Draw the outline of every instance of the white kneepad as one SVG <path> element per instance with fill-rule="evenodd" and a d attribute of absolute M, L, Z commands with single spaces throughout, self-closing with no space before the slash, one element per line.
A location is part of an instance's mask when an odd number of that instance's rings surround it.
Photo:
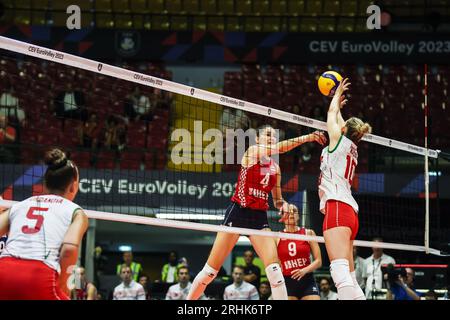
<path fill-rule="evenodd" d="M 218 271 L 214 269 L 207 264 L 205 264 L 204 268 L 201 270 L 198 276 L 199 279 L 202 284 L 207 285 L 209 284 L 216 278 Z"/>
<path fill-rule="evenodd" d="M 285 281 L 280 267 L 278 263 L 273 263 L 266 267 L 265 271 L 271 287 L 277 287 L 283 285 Z"/>
<path fill-rule="evenodd" d="M 331 276 L 334 282 L 337 289 L 344 287 L 352 287 L 354 286 L 352 278 L 350 273 L 349 264 L 348 260 L 344 259 L 338 259 L 331 261 L 330 268 Z"/>

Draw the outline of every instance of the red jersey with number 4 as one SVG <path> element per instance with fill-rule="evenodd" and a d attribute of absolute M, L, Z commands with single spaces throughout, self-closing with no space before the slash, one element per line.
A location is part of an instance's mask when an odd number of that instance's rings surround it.
<path fill-rule="evenodd" d="M 298 269 L 303 269 L 311 264 L 310 255 L 311 251 L 310 246 L 308 241 L 295 240 L 289 239 L 285 239 L 281 238 L 279 242 L 277 247 L 278 255 L 282 268 L 283 275 L 287 276 L 291 276 L 291 272 Z M 306 235 L 306 228 L 300 228 L 295 234 Z"/>
<path fill-rule="evenodd" d="M 54 270 L 60 273 L 59 256 L 59 252 L 65 235 L 68 229 L 71 224 L 74 212 L 81 207 L 66 199 L 56 195 L 42 195 L 32 197 L 13 205 L 9 211 L 9 215 L 10 229 L 8 239 L 5 247 L 1 254 L 0 258 L 11 257 L 21 259 L 41 261 Z"/>
<path fill-rule="evenodd" d="M 319 180 L 319 187 L 320 209 L 322 213 L 326 214 L 326 202 L 329 200 L 335 200 L 343 202 L 353 207 L 356 213 L 358 212 L 358 205 L 352 195 L 351 187 L 357 164 L 358 157 L 357 146 L 349 139 L 343 135 L 342 135 L 337 145 L 330 151 L 328 147 L 323 149 L 321 157 L 321 172 Z"/>
<path fill-rule="evenodd" d="M 269 207 L 268 202 L 269 194 L 275 186 L 277 179 L 277 166 L 273 159 L 269 159 L 271 160 L 264 164 L 260 162 L 250 167 L 241 167 L 235 192 L 232 198 L 232 201 L 238 203 L 241 207 L 250 208 L 256 210 L 266 211 Z"/>

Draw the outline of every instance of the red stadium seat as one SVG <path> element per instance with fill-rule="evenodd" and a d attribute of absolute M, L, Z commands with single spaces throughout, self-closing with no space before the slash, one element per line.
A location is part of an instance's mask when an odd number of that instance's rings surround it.
<path fill-rule="evenodd" d="M 72 152 L 70 157 L 75 163 L 78 167 L 83 168 L 90 168 L 91 166 L 91 161 L 92 157 L 90 152 L 88 151 L 74 151 L 76 152 Z"/>
<path fill-rule="evenodd" d="M 142 152 L 125 151 L 121 154 L 120 169 L 139 170 L 140 166 L 143 159 L 143 155 Z"/>
<path fill-rule="evenodd" d="M 145 169 L 148 170 L 152 170 L 156 168 L 156 161 L 155 152 L 145 152 L 144 157 L 144 161 Z"/>
<path fill-rule="evenodd" d="M 100 151 L 96 156 L 96 163 L 95 167 L 98 169 L 115 169 L 116 165 L 116 161 L 117 155 L 114 151 Z"/>

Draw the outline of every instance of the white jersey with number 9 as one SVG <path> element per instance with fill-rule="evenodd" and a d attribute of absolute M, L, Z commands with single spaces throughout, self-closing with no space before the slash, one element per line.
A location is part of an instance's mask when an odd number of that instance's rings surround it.
<path fill-rule="evenodd" d="M 358 205 L 351 193 L 351 188 L 357 164 L 358 157 L 357 146 L 349 139 L 343 135 L 336 146 L 332 151 L 327 148 L 322 149 L 319 184 L 320 211 L 325 214 L 325 208 L 327 200 L 335 200 L 343 202 L 353 207 L 356 213 L 358 213 Z"/>

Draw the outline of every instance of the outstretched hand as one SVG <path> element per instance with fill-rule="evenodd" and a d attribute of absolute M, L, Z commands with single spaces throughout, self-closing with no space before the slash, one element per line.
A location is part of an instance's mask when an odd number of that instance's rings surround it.
<path fill-rule="evenodd" d="M 342 95 L 340 98 L 340 105 L 339 105 L 341 109 L 347 104 L 348 100 L 348 99 L 345 98 L 345 95 Z"/>
<path fill-rule="evenodd" d="M 335 92 L 335 96 L 337 96 L 340 100 L 341 98 L 345 91 L 349 90 L 349 86 L 352 84 L 349 82 L 348 83 L 348 78 L 346 78 L 341 81 L 338 87 Z M 342 101 L 341 99 L 340 101 Z"/>
<path fill-rule="evenodd" d="M 327 143 L 327 139 L 325 135 L 322 131 L 314 131 L 311 135 L 312 137 L 311 142 L 314 141 L 318 143 L 323 146 L 324 145 Z"/>

